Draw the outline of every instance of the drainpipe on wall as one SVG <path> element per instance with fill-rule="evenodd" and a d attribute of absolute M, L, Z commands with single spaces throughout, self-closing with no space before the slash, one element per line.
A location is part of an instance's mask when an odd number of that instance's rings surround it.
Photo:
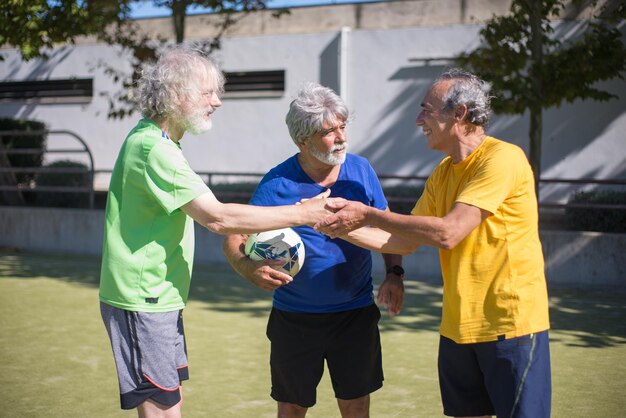
<path fill-rule="evenodd" d="M 339 74 L 338 73 L 339 85 L 339 94 L 345 103 L 349 106 L 348 83 L 348 73 L 349 43 L 349 36 L 351 29 L 350 27 L 342 27 L 340 35 L 340 40 L 339 44 L 338 57 L 339 64 L 338 68 Z"/>

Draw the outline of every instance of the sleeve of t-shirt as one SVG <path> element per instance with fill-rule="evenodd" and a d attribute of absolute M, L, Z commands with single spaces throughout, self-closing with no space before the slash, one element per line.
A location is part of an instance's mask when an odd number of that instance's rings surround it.
<path fill-rule="evenodd" d="M 381 185 L 378 177 L 372 166 L 368 162 L 367 167 L 367 173 L 369 181 L 370 187 L 371 199 L 370 206 L 374 207 L 381 210 L 386 210 L 388 206 L 388 202 L 385 196 Z"/>
<path fill-rule="evenodd" d="M 250 205 L 259 206 L 275 206 L 276 204 L 274 200 L 275 193 L 272 189 L 270 185 L 273 181 L 278 181 L 274 177 L 270 172 L 263 177 L 252 196 L 249 202 Z"/>
<path fill-rule="evenodd" d="M 204 182 L 191 168 L 178 147 L 168 142 L 162 142 L 154 146 L 149 153 L 144 174 L 144 178 L 149 191 L 168 214 L 203 194 L 212 192 Z"/>
<path fill-rule="evenodd" d="M 456 201 L 469 204 L 490 212 L 494 214 L 504 201 L 512 192 L 515 188 L 518 181 L 520 171 L 523 167 L 522 164 L 527 164 L 525 156 L 521 150 L 509 147 L 499 149 L 495 151 L 476 169 L 471 178 L 457 196 Z"/>
<path fill-rule="evenodd" d="M 422 195 L 419 198 L 411 212 L 412 215 L 419 216 L 436 216 L 434 193 L 432 175 L 426 181 Z"/>

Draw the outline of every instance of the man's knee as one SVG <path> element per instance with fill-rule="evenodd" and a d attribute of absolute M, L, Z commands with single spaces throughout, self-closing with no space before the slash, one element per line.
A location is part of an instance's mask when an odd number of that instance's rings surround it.
<path fill-rule="evenodd" d="M 308 408 L 296 404 L 284 402 L 278 402 L 278 418 L 305 418 Z"/>
<path fill-rule="evenodd" d="M 370 398 L 371 396 L 367 395 L 362 397 L 354 399 L 348 400 L 341 399 L 337 399 L 342 418 L 369 418 Z"/>
<path fill-rule="evenodd" d="M 138 417 L 141 418 L 182 418 L 182 405 L 183 401 L 182 396 L 182 389 L 180 392 L 181 396 L 180 401 L 174 405 L 170 406 L 161 404 L 151 399 L 148 399 L 137 407 Z"/>

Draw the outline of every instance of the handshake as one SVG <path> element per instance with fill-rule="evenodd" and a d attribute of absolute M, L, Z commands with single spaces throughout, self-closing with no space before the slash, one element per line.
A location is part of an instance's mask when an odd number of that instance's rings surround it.
<path fill-rule="evenodd" d="M 306 224 L 313 227 L 316 231 L 320 232 L 332 238 L 335 238 L 367 225 L 367 216 L 368 212 L 371 208 L 360 202 L 351 201 L 341 198 L 330 198 L 330 189 L 310 199 L 303 199 L 295 205 L 301 205 L 306 210 L 307 216 L 307 220 Z"/>

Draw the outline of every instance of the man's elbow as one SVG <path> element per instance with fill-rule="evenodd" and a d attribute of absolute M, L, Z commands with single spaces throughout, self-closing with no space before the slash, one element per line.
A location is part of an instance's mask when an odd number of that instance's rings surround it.
<path fill-rule="evenodd" d="M 456 234 L 451 231 L 442 231 L 438 236 L 435 243 L 437 247 L 446 250 L 451 250 L 455 248 L 459 244 L 462 239 Z"/>
<path fill-rule="evenodd" d="M 206 209 L 198 216 L 194 219 L 205 228 L 214 233 L 221 235 L 225 235 L 236 232 L 228 224 L 228 217 L 222 204 L 218 207 L 210 210 Z"/>
<path fill-rule="evenodd" d="M 219 221 L 220 220 L 211 220 L 213 221 L 205 222 L 203 225 L 205 228 L 214 233 L 221 235 L 226 235 L 232 233 L 232 232 L 224 223 Z"/>
<path fill-rule="evenodd" d="M 457 234 L 451 234 L 451 235 L 444 237 L 439 241 L 437 246 L 442 249 L 447 250 L 451 250 L 455 248 L 464 238 L 465 237 L 462 237 Z"/>
<path fill-rule="evenodd" d="M 456 245 L 448 241 L 442 241 L 437 244 L 437 247 L 444 250 L 452 250 L 455 246 Z"/>

